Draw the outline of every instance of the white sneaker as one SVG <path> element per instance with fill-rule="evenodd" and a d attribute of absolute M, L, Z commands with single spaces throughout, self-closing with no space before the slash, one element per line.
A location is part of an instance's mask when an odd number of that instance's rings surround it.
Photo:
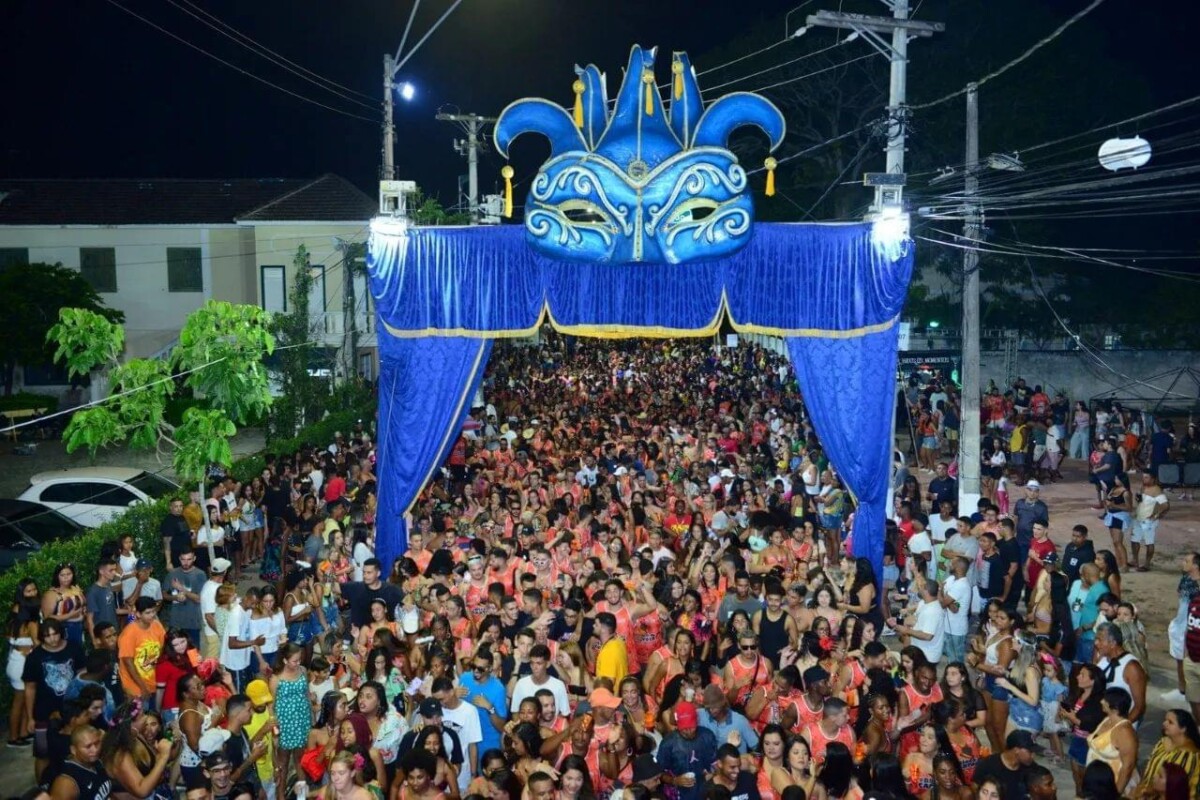
<path fill-rule="evenodd" d="M 1179 703 L 1186 702 L 1186 698 L 1185 694 L 1177 689 L 1170 691 L 1160 695 L 1160 700 L 1167 703 Z"/>

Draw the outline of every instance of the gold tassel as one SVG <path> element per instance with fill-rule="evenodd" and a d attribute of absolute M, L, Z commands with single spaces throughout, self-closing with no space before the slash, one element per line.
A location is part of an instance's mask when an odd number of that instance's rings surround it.
<path fill-rule="evenodd" d="M 584 114 L 582 96 L 586 87 L 582 81 L 577 79 L 572 86 L 575 96 L 573 113 L 574 115 L 574 122 L 577 127 L 582 129 L 584 122 Z"/>
<path fill-rule="evenodd" d="M 770 197 L 775 195 L 775 169 L 777 166 L 777 161 L 774 157 L 769 157 L 763 162 L 767 172 L 765 191 L 765 195 Z"/>
<path fill-rule="evenodd" d="M 509 165 L 504 165 L 501 170 L 501 174 L 505 181 L 504 208 L 504 216 L 511 219 L 513 212 L 513 189 L 512 180 L 514 173 L 513 168 Z"/>
<path fill-rule="evenodd" d="M 673 95 L 675 100 L 680 100 L 683 96 L 684 87 L 683 82 L 683 64 L 679 61 L 675 61 L 672 65 L 672 71 L 674 75 L 673 90 Z"/>
<path fill-rule="evenodd" d="M 653 94 L 655 90 L 654 81 L 654 73 L 650 70 L 645 70 L 642 76 L 642 80 L 645 85 L 645 115 L 652 116 L 654 112 L 653 98 Z"/>

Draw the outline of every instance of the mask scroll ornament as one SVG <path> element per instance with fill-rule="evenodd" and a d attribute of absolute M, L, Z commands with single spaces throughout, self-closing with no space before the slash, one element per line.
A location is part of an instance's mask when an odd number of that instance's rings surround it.
<path fill-rule="evenodd" d="M 754 212 L 747 173 L 727 146 L 730 134 L 736 129 L 751 124 L 766 132 L 772 152 L 781 144 L 786 127 L 782 113 L 764 97 L 746 92 L 732 92 L 704 107 L 695 72 L 685 52 L 673 53 L 668 108 L 655 85 L 654 50 L 634 46 L 614 106 L 610 112 L 605 77 L 595 65 L 576 69 L 572 110 L 543 99 L 529 98 L 513 102 L 501 114 L 494 130 L 497 149 L 506 159 L 511 142 L 522 133 L 540 133 L 550 141 L 551 153 L 534 178 L 525 205 L 526 240 L 538 252 L 554 259 L 609 263 L 648 262 L 677 264 L 730 256 L 748 243 L 753 231 Z M 774 194 L 774 158 L 767 158 L 766 195 Z M 506 210 L 512 210 L 511 167 L 505 165 Z"/>

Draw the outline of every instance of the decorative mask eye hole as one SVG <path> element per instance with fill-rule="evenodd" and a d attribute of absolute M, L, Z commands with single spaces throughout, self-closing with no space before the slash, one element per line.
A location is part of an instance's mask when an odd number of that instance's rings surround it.
<path fill-rule="evenodd" d="M 581 200 L 570 200 L 560 204 L 557 209 L 570 221 L 577 224 L 608 224 L 610 220 L 605 211 L 597 205 L 589 201 L 580 199 Z"/>
<path fill-rule="evenodd" d="M 719 205 L 716 201 L 706 198 L 692 198 L 681 204 L 672 215 L 666 227 L 672 227 L 690 222 L 699 222 L 713 214 Z"/>

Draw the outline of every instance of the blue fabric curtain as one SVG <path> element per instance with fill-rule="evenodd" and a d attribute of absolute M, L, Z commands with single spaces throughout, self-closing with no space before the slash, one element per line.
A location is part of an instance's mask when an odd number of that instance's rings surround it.
<path fill-rule="evenodd" d="M 404 515 L 428 481 L 443 464 L 458 437 L 484 373 L 493 340 L 488 339 L 448 337 L 395 338 L 380 332 L 379 418 L 376 468 L 379 488 L 376 528 L 376 555 L 390 575 L 392 561 L 407 549 L 407 533 Z"/>
<path fill-rule="evenodd" d="M 853 338 L 789 337 L 787 343 L 790 357 L 803 393 L 804 402 L 830 462 L 857 499 L 858 505 L 853 532 L 853 553 L 869 558 L 875 570 L 877 582 L 881 581 L 887 492 L 890 478 L 898 328 L 893 326 L 885 330 Z"/>
<path fill-rule="evenodd" d="M 369 262 L 372 292 L 383 325 L 395 336 L 448 335 L 511 336 L 532 334 L 546 309 L 560 330 L 581 335 L 703 336 L 714 333 L 727 306 L 735 330 L 779 335 L 806 334 L 816 331 L 867 332 L 891 324 L 902 307 L 912 265 L 911 254 L 882 248 L 872 235 L 872 223 L 796 224 L 759 223 L 747 247 L 727 259 L 678 265 L 644 263 L 623 265 L 558 262 L 536 254 L 527 244 L 523 227 L 416 228 L 403 235 L 372 234 Z"/>

